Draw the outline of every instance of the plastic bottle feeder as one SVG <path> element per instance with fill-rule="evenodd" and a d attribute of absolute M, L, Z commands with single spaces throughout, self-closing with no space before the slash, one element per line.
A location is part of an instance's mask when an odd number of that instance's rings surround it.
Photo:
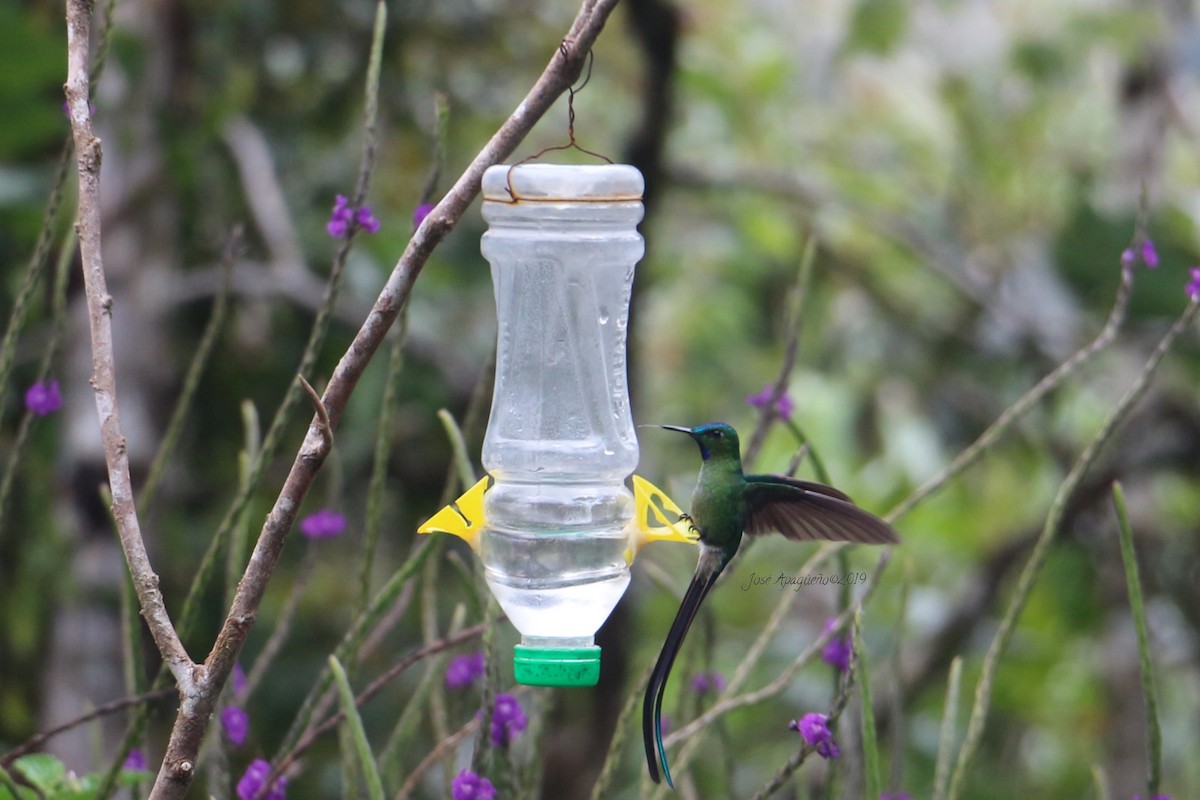
<path fill-rule="evenodd" d="M 491 265 L 498 315 L 498 342 L 494 397 L 481 457 L 487 476 L 419 529 L 420 533 L 445 532 L 465 538 L 482 561 L 487 585 L 523 639 L 514 652 L 514 672 L 518 683 L 548 686 L 591 686 L 599 680 L 600 650 L 593 638 L 628 587 L 633 556 L 649 540 L 696 542 L 676 505 L 652 484 L 633 474 L 640 453 L 630 410 L 626 372 L 627 320 L 635 266 L 645 249 L 636 227 L 643 217 L 641 172 L 628 165 L 572 166 L 534 164 L 491 167 L 483 176 L 483 215 L 489 224 L 480 248 Z"/>

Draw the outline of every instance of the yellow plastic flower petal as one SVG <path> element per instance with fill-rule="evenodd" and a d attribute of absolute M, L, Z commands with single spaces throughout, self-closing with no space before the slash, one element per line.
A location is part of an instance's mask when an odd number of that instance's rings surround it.
<path fill-rule="evenodd" d="M 630 544 L 625 553 L 626 562 L 631 564 L 641 548 L 652 542 L 664 541 L 694 544 L 698 542 L 698 535 L 683 518 L 684 514 L 677 504 L 659 488 L 635 474 L 632 478 L 635 506 L 635 517 L 630 526 Z M 455 501 L 438 512 L 418 529 L 420 534 L 447 533 L 463 539 L 478 553 L 479 534 L 484 526 L 483 501 L 491 479 L 486 475 Z"/>
<path fill-rule="evenodd" d="M 478 537 L 484 525 L 483 516 L 483 498 L 489 486 L 490 477 L 486 475 L 450 505 L 443 508 L 418 529 L 418 533 L 424 534 L 435 533 L 446 533 L 457 536 L 467 542 L 478 553 Z"/>
<path fill-rule="evenodd" d="M 637 475 L 632 475 L 635 504 L 635 517 L 632 524 L 630 545 L 625 554 L 626 561 L 631 564 L 640 549 L 651 542 L 664 541 L 697 544 L 699 535 L 684 518 L 684 513 L 674 501 L 655 485 Z"/>

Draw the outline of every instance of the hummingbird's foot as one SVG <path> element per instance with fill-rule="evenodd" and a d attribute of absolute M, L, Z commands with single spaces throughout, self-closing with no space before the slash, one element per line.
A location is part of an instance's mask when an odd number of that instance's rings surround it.
<path fill-rule="evenodd" d="M 698 538 L 701 532 L 694 523 L 693 518 L 688 514 L 685 513 L 680 515 L 679 521 L 687 523 L 689 532 L 694 533 Z"/>

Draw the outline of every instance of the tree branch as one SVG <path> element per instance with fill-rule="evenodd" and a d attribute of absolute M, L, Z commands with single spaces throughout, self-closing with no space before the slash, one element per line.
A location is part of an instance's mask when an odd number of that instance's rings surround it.
<path fill-rule="evenodd" d="M 108 294 L 101 251 L 100 173 L 102 156 L 101 142 L 93 131 L 89 106 L 89 59 L 92 3 L 85 0 L 69 0 L 67 7 L 68 51 L 68 77 L 65 87 L 69 107 L 79 183 L 77 224 L 88 309 L 93 361 L 92 386 L 94 390 L 112 500 L 111 511 L 143 614 L 157 647 L 178 684 L 185 702 L 195 689 L 198 669 L 187 653 L 171 621 L 145 547 L 134 501 L 126 441 L 120 425 L 117 402 L 112 322 L 113 297 Z"/>
<path fill-rule="evenodd" d="M 88 712 L 35 735 L 0 757 L 0 768 L 6 768 L 21 756 L 39 749 L 50 739 L 62 733 L 91 721 L 132 707 L 151 703 L 166 698 L 176 691 L 172 688 L 167 688 L 118 699 L 101 705 Z"/>

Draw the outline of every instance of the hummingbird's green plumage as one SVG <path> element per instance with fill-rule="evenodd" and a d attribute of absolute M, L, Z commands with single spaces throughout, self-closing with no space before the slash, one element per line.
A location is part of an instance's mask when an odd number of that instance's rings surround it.
<path fill-rule="evenodd" d="M 854 505 L 847 496 L 832 487 L 778 475 L 744 475 L 742 469 L 737 431 L 725 423 L 713 423 L 693 428 L 666 426 L 660 427 L 689 434 L 699 446 L 703 461 L 691 502 L 690 523 L 699 534 L 700 555 L 696 570 L 663 646 L 648 685 L 643 708 L 643 733 L 649 772 L 655 783 L 659 783 L 659 761 L 668 784 L 673 786 L 661 738 L 661 708 L 666 682 L 677 654 L 703 600 L 739 547 L 743 534 L 755 535 L 775 531 L 790 539 L 842 541 L 873 544 L 895 544 L 900 540 L 890 525 Z"/>

